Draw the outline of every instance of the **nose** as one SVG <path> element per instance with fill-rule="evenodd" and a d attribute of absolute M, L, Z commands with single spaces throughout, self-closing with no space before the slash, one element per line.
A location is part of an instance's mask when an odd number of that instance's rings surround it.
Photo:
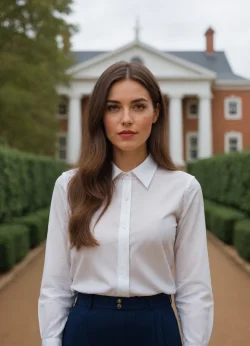
<path fill-rule="evenodd" d="M 132 116 L 130 110 L 128 109 L 124 109 L 122 116 L 122 119 L 121 120 L 123 124 L 129 124 L 133 122 Z"/>

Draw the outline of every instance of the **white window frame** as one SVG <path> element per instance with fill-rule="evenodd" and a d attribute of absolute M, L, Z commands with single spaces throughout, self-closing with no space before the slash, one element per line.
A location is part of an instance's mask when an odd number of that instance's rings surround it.
<path fill-rule="evenodd" d="M 199 103 L 198 99 L 192 98 L 191 98 L 187 100 L 186 112 L 188 120 L 189 119 L 198 119 L 199 109 Z M 194 114 L 190 113 L 190 108 L 192 104 L 196 104 L 197 106 L 198 113 L 196 114 Z"/>
<path fill-rule="evenodd" d="M 238 150 L 239 152 L 242 151 L 243 147 L 243 136 L 241 132 L 232 131 L 230 132 L 225 133 L 224 138 L 224 147 L 225 153 L 230 153 L 230 147 L 229 145 L 230 139 L 235 138 L 237 138 L 238 144 Z"/>
<path fill-rule="evenodd" d="M 56 149 L 56 153 L 55 155 L 57 160 L 65 162 L 67 161 L 67 146 L 68 136 L 66 132 L 58 132 L 57 135 Z M 60 143 L 59 138 L 65 138 L 66 140 L 66 146 L 65 150 L 66 154 L 66 158 L 64 159 L 60 158 L 60 153 L 59 155 L 60 151 L 59 144 Z"/>
<path fill-rule="evenodd" d="M 233 95 L 231 95 L 231 96 L 224 99 L 224 115 L 226 120 L 238 120 L 242 119 L 242 99 Z M 233 115 L 232 116 L 229 112 L 229 108 L 230 102 L 235 102 L 237 106 L 237 114 Z"/>
<path fill-rule="evenodd" d="M 196 161 L 195 159 L 191 158 L 191 154 L 190 139 L 192 137 L 196 137 L 197 139 L 197 154 L 198 152 L 199 143 L 198 141 L 199 139 L 198 132 L 187 132 L 186 137 L 186 157 L 188 162 Z"/>
<path fill-rule="evenodd" d="M 68 115 L 69 101 L 67 98 L 67 96 L 62 95 L 59 97 L 67 99 L 65 100 L 67 109 L 66 115 L 65 113 L 64 115 L 59 113 L 58 110 L 58 107 L 57 110 L 57 118 L 60 119 L 68 119 Z M 60 101 L 62 100 L 59 100 L 59 102 L 58 106 L 59 108 Z"/>

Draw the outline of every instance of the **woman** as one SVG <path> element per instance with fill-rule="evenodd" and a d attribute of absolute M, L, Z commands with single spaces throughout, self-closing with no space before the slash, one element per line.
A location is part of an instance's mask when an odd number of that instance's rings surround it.
<path fill-rule="evenodd" d="M 39 322 L 43 346 L 180 346 L 182 343 L 177 321 L 171 303 L 171 295 L 174 295 L 184 346 L 204 346 L 208 344 L 212 330 L 213 320 L 213 300 L 206 237 L 203 199 L 200 185 L 194 177 L 176 168 L 166 150 L 166 108 L 158 85 L 153 75 L 145 66 L 135 63 L 119 62 L 108 68 L 97 81 L 91 97 L 80 159 L 77 167 L 63 173 L 56 181 L 52 197 L 43 276 L 39 301 Z"/>

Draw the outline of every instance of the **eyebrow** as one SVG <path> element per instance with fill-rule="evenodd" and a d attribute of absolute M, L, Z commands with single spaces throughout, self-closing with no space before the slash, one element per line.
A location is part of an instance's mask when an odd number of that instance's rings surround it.
<path fill-rule="evenodd" d="M 140 101 L 149 102 L 144 98 L 139 98 L 134 100 L 130 103 L 142 102 Z M 122 102 L 115 100 L 107 100 L 107 103 L 112 103 L 119 104 Z"/>

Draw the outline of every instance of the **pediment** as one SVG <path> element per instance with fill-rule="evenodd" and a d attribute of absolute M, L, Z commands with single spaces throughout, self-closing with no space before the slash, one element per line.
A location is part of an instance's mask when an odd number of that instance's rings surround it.
<path fill-rule="evenodd" d="M 111 65 L 119 61 L 126 61 L 130 62 L 139 60 L 147 66 L 156 77 L 160 79 L 199 79 L 203 78 L 208 79 L 214 79 L 216 76 L 214 72 L 200 66 L 166 53 L 157 50 L 140 42 L 135 41 L 114 51 L 100 55 L 85 62 L 72 67 L 69 71 L 73 76 L 74 79 L 97 79 L 103 72 L 107 68 Z"/>

